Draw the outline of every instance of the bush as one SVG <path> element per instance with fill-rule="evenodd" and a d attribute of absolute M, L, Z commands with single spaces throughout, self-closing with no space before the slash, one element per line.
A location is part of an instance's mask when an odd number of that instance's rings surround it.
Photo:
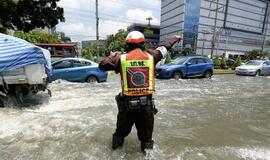
<path fill-rule="evenodd" d="M 214 58 L 213 62 L 215 67 L 219 66 L 220 68 L 221 64 L 221 60 L 217 57 L 215 58 Z"/>
<path fill-rule="evenodd" d="M 219 66 L 214 66 L 214 69 L 221 69 L 221 67 Z"/>
<path fill-rule="evenodd" d="M 89 60 L 94 60 L 94 58 L 92 52 L 90 48 L 86 48 L 88 49 L 83 49 L 82 52 L 82 56 L 85 58 Z"/>
<path fill-rule="evenodd" d="M 239 66 L 241 65 L 241 59 L 242 58 L 238 57 L 237 58 L 234 64 L 233 63 L 232 69 L 234 69 Z"/>
<path fill-rule="evenodd" d="M 226 61 L 224 57 L 224 55 L 220 61 L 221 65 L 220 63 L 221 69 L 228 69 L 228 67 L 226 63 Z"/>
<path fill-rule="evenodd" d="M 228 70 L 230 68 L 228 66 L 224 66 L 222 69 Z"/>
<path fill-rule="evenodd" d="M 253 51 L 249 51 L 245 53 L 245 59 L 248 60 L 260 59 L 264 57 L 266 57 L 270 55 L 268 52 L 260 50 L 251 50 Z"/>

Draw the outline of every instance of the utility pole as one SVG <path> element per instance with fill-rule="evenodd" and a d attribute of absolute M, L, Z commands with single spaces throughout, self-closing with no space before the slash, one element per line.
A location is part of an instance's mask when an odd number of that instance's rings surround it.
<path fill-rule="evenodd" d="M 97 55 L 97 60 L 99 60 L 99 23 L 98 8 L 98 0 L 96 0 L 96 41 L 97 47 L 96 51 Z"/>
<path fill-rule="evenodd" d="M 266 36 L 268 28 L 269 16 L 269 4 L 267 5 L 266 16 L 265 27 L 263 36 L 263 40 L 262 51 L 264 51 L 266 42 Z"/>
<path fill-rule="evenodd" d="M 215 47 L 216 34 L 217 22 L 218 12 L 219 6 L 218 8 L 219 4 L 219 0 L 217 0 L 216 5 L 215 14 L 214 29 L 212 39 L 211 55 L 211 59 L 213 59 L 213 54 Z"/>

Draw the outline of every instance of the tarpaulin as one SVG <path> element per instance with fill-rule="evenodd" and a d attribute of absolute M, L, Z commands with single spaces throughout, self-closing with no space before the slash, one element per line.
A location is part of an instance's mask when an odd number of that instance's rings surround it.
<path fill-rule="evenodd" d="M 50 52 L 47 50 L 40 47 L 34 45 L 24 40 L 8 35 L 0 33 L 0 73 L 14 69 L 20 68 L 31 64 L 44 64 L 46 67 L 46 74 L 50 75 L 51 69 L 51 59 Z"/>

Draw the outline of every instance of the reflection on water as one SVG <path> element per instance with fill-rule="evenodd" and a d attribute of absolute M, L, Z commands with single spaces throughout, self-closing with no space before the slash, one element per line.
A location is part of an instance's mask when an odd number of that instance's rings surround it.
<path fill-rule="evenodd" d="M 270 154 L 270 82 L 270 77 L 249 77 L 229 75 L 214 76 L 211 80 L 205 79 L 165 80 L 157 80 L 156 93 L 155 97 L 157 106 L 159 110 L 155 120 L 154 139 L 156 143 L 149 159 L 198 160 L 270 160 Z M 25 97 L 26 107 L 16 108 L 11 103 L 8 107 L 0 109 L 0 150 L 1 160 L 19 159 L 24 160 L 36 159 L 45 160 L 50 159 L 54 160 L 65 159 L 87 160 L 104 159 L 145 159 L 140 150 L 140 144 L 137 138 L 135 127 L 125 141 L 123 149 L 115 152 L 111 152 L 111 136 L 115 129 L 117 110 L 114 97 L 120 90 L 119 77 L 111 76 L 107 83 L 88 84 L 72 83 L 61 81 L 53 82 L 49 87 L 53 93 L 51 98 L 45 93 L 40 93 L 34 96 Z"/>

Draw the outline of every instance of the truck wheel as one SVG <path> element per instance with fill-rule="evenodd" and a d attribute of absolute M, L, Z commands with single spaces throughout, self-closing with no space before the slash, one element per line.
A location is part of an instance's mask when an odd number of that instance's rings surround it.
<path fill-rule="evenodd" d="M 179 71 L 175 71 L 173 75 L 173 78 L 177 80 L 181 79 L 182 77 L 182 73 Z"/>

